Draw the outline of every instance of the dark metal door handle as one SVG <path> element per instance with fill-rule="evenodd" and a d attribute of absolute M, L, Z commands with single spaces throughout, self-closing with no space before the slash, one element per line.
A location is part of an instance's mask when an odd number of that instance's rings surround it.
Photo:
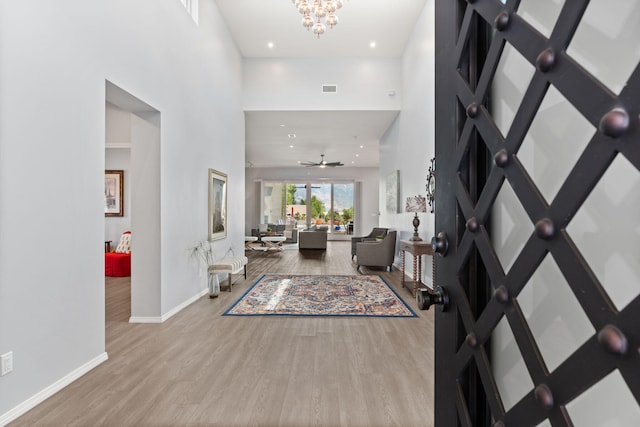
<path fill-rule="evenodd" d="M 432 238 L 431 243 L 432 248 L 433 252 L 437 253 L 442 256 L 445 256 L 448 250 L 448 241 L 447 236 L 445 232 L 439 232 L 438 235 Z"/>
<path fill-rule="evenodd" d="M 416 299 L 420 310 L 427 310 L 433 305 L 440 305 L 441 311 L 446 311 L 448 307 L 449 302 L 449 298 L 447 293 L 445 289 L 441 286 L 436 286 L 434 292 L 429 289 L 418 289 L 416 295 Z"/>

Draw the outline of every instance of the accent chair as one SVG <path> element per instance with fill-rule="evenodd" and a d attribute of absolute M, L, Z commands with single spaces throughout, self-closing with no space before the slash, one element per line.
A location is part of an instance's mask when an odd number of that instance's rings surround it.
<path fill-rule="evenodd" d="M 397 231 L 388 231 L 384 238 L 382 240 L 358 242 L 356 245 L 357 271 L 360 272 L 360 266 L 375 267 L 385 267 L 387 271 L 391 271 L 391 267 L 393 263 L 395 254 Z"/>
<path fill-rule="evenodd" d="M 377 227 L 372 229 L 372 230 L 367 236 L 353 237 L 351 239 L 351 253 L 352 261 L 356 253 L 356 247 L 357 243 L 360 243 L 368 240 L 371 241 L 376 241 L 376 237 L 383 237 L 388 233 L 388 228 L 379 228 Z"/>

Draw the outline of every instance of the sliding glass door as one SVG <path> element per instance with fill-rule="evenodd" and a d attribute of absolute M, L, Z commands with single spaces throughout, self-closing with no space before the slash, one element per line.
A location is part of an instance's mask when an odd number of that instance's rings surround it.
<path fill-rule="evenodd" d="M 279 182 L 263 182 L 263 201 L 262 205 L 260 223 L 265 224 L 277 224 L 282 222 L 285 217 L 284 203 L 286 200 L 285 188 L 283 183 Z"/>
<path fill-rule="evenodd" d="M 332 197 L 331 220 L 333 225 L 332 232 L 339 235 L 347 235 L 353 233 L 354 222 L 354 183 L 334 183 L 333 186 Z"/>
<path fill-rule="evenodd" d="M 293 224 L 299 229 L 305 229 L 314 225 L 318 227 L 326 227 L 328 232 L 334 236 L 347 235 L 353 232 L 354 222 L 354 182 L 280 182 L 266 181 L 263 183 L 262 224 Z"/>

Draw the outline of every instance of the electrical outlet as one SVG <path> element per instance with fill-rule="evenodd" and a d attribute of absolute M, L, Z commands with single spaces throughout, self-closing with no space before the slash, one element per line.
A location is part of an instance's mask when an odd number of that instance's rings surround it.
<path fill-rule="evenodd" d="M 0 356 L 1 366 L 0 372 L 0 376 L 3 376 L 13 371 L 13 354 L 11 351 Z"/>

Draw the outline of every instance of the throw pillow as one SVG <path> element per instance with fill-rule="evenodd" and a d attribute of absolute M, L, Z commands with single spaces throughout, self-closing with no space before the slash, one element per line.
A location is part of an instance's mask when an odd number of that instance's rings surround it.
<path fill-rule="evenodd" d="M 123 233 L 115 250 L 116 253 L 124 253 L 128 254 L 131 253 L 131 233 L 132 232 L 128 231 L 124 233 Z"/>

